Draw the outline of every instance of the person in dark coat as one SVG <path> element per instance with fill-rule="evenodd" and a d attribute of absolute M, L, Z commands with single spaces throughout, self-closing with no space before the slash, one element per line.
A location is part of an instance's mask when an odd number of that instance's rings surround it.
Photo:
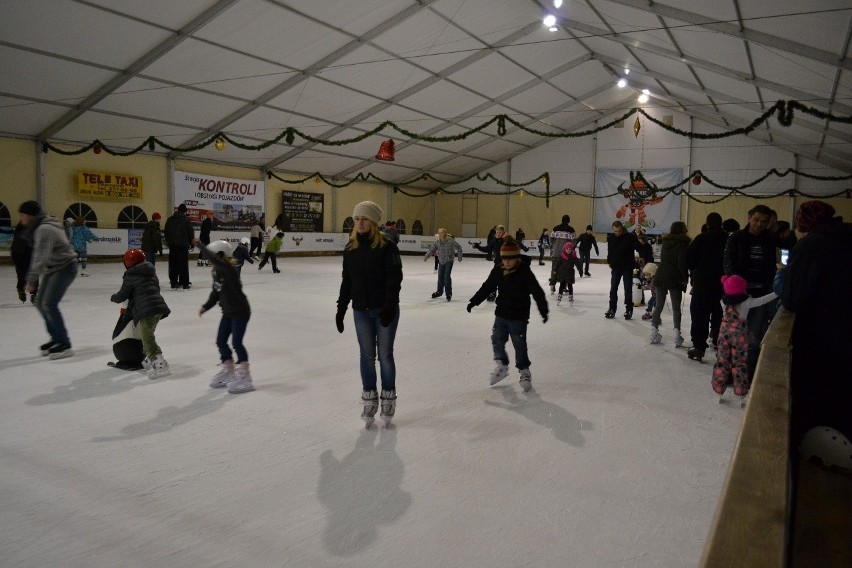
<path fill-rule="evenodd" d="M 486 253 L 487 258 L 492 258 L 495 266 L 500 266 L 502 262 L 501 249 L 507 238 L 511 238 L 507 233 L 503 225 L 496 225 L 494 228 L 494 236 L 489 238 L 485 247 L 475 243 L 473 247 L 482 252 Z M 487 298 L 489 302 L 495 301 L 498 292 L 496 287 L 491 294 Z M 521 255 L 521 259 L 528 264 L 531 264 L 531 257 Z M 518 242 L 517 244 L 520 249 L 526 251 L 530 250 L 522 243 Z"/>
<path fill-rule="evenodd" d="M 10 248 L 10 253 L 15 267 L 17 279 L 16 287 L 20 301 L 25 302 L 27 298 L 25 287 L 26 287 L 26 276 L 31 261 L 33 250 L 32 244 L 23 237 L 24 233 L 27 228 L 23 223 L 19 222 L 15 227 Z M 38 288 L 38 281 L 36 281 L 29 299 L 34 304 Z"/>
<path fill-rule="evenodd" d="M 842 222 L 831 205 L 822 201 L 814 200 L 800 204 L 796 217 L 796 227 L 801 236 L 789 256 L 789 262 L 782 285 L 781 302 L 784 308 L 796 313 L 792 339 L 792 447 L 798 447 L 802 434 L 816 426 L 832 427 L 852 439 L 852 413 L 849 406 L 852 396 L 852 382 L 849 371 L 852 365 L 852 304 L 848 300 L 850 283 L 852 279 L 852 224 Z"/>
<path fill-rule="evenodd" d="M 550 293 L 555 295 L 556 289 L 556 265 L 565 243 L 576 239 L 576 234 L 574 229 L 570 224 L 570 215 L 566 214 L 561 217 L 561 223 L 555 226 L 551 232 L 550 238 L 552 250 L 554 254 L 551 255 L 551 272 L 549 280 Z"/>
<path fill-rule="evenodd" d="M 548 319 L 548 306 L 545 294 L 528 264 L 522 262 L 518 243 L 508 236 L 501 249 L 501 264 L 494 267 L 486 280 L 470 300 L 467 309 L 468 313 L 499 289 L 495 310 L 495 321 L 493 326 L 491 340 L 496 367 L 490 376 L 489 381 L 492 386 L 508 376 L 509 357 L 504 348 L 510 337 L 515 350 L 516 367 L 520 374 L 520 384 L 525 392 L 531 390 L 531 375 L 526 338 L 531 306 L 530 295 L 535 301 L 545 324 Z"/>
<path fill-rule="evenodd" d="M 206 211 L 205 217 L 200 226 L 199 238 L 200 242 L 206 246 L 210 244 L 211 234 L 213 223 L 212 221 L 213 217 L 213 211 Z M 203 259 L 201 254 L 199 254 L 197 260 L 197 266 L 209 266 L 209 260 Z"/>
<path fill-rule="evenodd" d="M 337 303 L 336 328 L 342 334 L 344 330 L 344 319 L 348 306 L 352 303 L 354 322 L 359 345 L 363 408 L 361 417 L 369 428 L 373 421 L 380 403 L 382 419 L 388 424 L 395 414 L 396 398 L 396 369 L 393 350 L 396 333 L 400 318 L 399 297 L 403 277 L 401 260 L 398 246 L 377 228 L 383 214 L 380 206 L 370 200 L 356 204 L 352 215 L 355 225 L 344 251 L 342 279 Z M 375 362 L 378 354 L 381 383 L 381 392 L 379 397 Z"/>
<path fill-rule="evenodd" d="M 694 238 L 687 249 L 687 264 L 692 285 L 690 305 L 691 325 L 690 331 L 692 347 L 688 352 L 689 359 L 701 360 L 707 348 L 708 330 L 710 339 L 715 349 L 722 317 L 721 301 L 723 293 L 721 277 L 724 273 L 723 263 L 725 246 L 729 235 L 722 227 L 722 216 L 716 212 L 710 212 L 706 218 L 706 229 Z"/>
<path fill-rule="evenodd" d="M 165 239 L 169 249 L 169 278 L 171 289 L 176 290 L 180 287 L 188 290 L 192 285 L 189 279 L 189 267 L 188 263 L 189 253 L 194 237 L 194 230 L 186 214 L 187 208 L 185 204 L 181 203 L 173 214 L 166 222 L 164 230 Z"/>
<path fill-rule="evenodd" d="M 611 282 L 609 298 L 609 308 L 605 315 L 608 320 L 614 318 L 618 302 L 618 291 L 619 283 L 623 281 L 625 310 L 624 315 L 625 319 L 631 319 L 633 311 L 632 288 L 632 272 L 635 265 L 635 254 L 638 244 L 638 240 L 634 233 L 627 232 L 620 221 L 614 221 L 612 227 L 614 232 L 608 236 L 607 262 L 611 270 Z"/>
<path fill-rule="evenodd" d="M 661 314 L 666 302 L 666 297 L 670 295 L 673 321 L 673 343 L 675 347 L 682 347 L 683 341 L 680 331 L 681 325 L 681 308 L 682 294 L 686 291 L 688 282 L 687 251 L 690 241 L 685 223 L 676 220 L 671 226 L 669 233 L 664 235 L 661 240 L 661 259 L 654 277 L 654 283 L 656 302 L 653 312 L 650 339 L 651 344 L 660 343 L 662 339 L 659 329 L 661 322 Z"/>
<path fill-rule="evenodd" d="M 126 270 L 123 276 L 121 289 L 109 299 L 115 303 L 128 302 L 127 311 L 132 315 L 134 324 L 139 327 L 144 352 L 147 358 L 145 365 L 150 380 L 170 375 L 170 369 L 155 338 L 155 331 L 159 321 L 170 314 L 170 310 L 160 292 L 159 282 L 153 265 L 145 260 L 145 254 L 139 249 L 130 249 L 125 252 L 123 259 Z"/>
<path fill-rule="evenodd" d="M 145 224 L 141 239 L 141 248 L 145 255 L 145 260 L 155 266 L 157 255 L 163 255 L 163 248 L 162 244 L 163 238 L 160 223 L 161 216 L 158 212 L 152 213 L 151 221 Z"/>
<path fill-rule="evenodd" d="M 599 256 L 599 249 L 593 231 L 592 225 L 587 225 L 585 232 L 577 237 L 576 243 L 579 254 L 579 260 L 578 267 L 581 276 L 591 277 L 589 270 L 591 249 L 594 247 L 596 256 Z"/>

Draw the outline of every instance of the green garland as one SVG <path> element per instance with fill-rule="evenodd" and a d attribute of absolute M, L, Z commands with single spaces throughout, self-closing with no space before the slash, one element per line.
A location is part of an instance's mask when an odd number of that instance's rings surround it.
<path fill-rule="evenodd" d="M 365 174 L 359 173 L 352 179 L 346 182 L 336 183 L 317 172 L 299 179 L 291 180 L 283 178 L 271 171 L 267 171 L 267 179 L 274 179 L 289 185 L 300 185 L 312 179 L 336 188 L 344 188 L 360 181 L 373 181 L 392 186 L 394 193 L 401 193 L 409 197 L 426 197 L 443 193 L 450 195 L 470 194 L 503 195 L 511 195 L 522 192 L 534 198 L 545 199 L 545 205 L 549 208 L 550 198 L 560 195 L 575 195 L 593 199 L 606 199 L 623 194 L 619 191 L 604 195 L 592 195 L 567 188 L 552 194 L 550 187 L 550 173 L 546 172 L 526 182 L 520 183 L 512 183 L 497 179 L 491 174 L 475 174 L 459 180 L 447 180 L 425 173 L 401 182 L 392 182 L 370 173 Z M 763 181 L 772 175 L 782 177 L 792 174 L 819 181 L 833 181 L 852 180 L 852 175 L 840 176 L 824 176 L 814 175 L 791 168 L 782 171 L 772 168 L 763 175 L 750 182 L 737 186 L 729 186 L 715 181 L 700 170 L 695 170 L 681 181 L 671 186 L 653 189 L 652 195 L 664 198 L 669 194 L 685 195 L 691 200 L 704 204 L 714 204 L 735 195 L 739 195 L 756 199 L 770 199 L 785 195 L 807 197 L 812 199 L 837 197 L 843 195 L 852 198 L 852 188 L 844 189 L 832 194 L 824 195 L 813 195 L 791 188 L 774 194 L 764 195 L 750 195 L 742 191 Z M 399 185 L 409 185 L 417 181 L 433 180 L 446 185 L 462 185 L 475 178 L 479 181 L 490 180 L 497 184 L 510 189 L 500 194 L 480 189 L 474 186 L 454 191 L 446 188 L 408 190 L 403 190 Z M 696 179 L 704 181 L 716 188 L 728 191 L 723 197 L 704 200 L 695 196 L 683 186 Z M 545 195 L 536 194 L 527 190 L 527 186 L 533 185 L 540 181 L 545 184 Z M 644 178 L 640 172 L 630 171 L 631 181 Z"/>
<path fill-rule="evenodd" d="M 388 128 L 412 140 L 433 143 L 457 142 L 482 131 L 496 122 L 498 136 L 503 137 L 507 132 L 507 123 L 520 130 L 548 138 L 576 138 L 588 136 L 613 127 L 634 114 L 638 113 L 662 128 L 676 134 L 694 139 L 719 139 L 751 132 L 767 121 L 772 115 L 777 114 L 777 121 L 786 128 L 792 124 L 795 111 L 800 111 L 822 120 L 847 124 L 852 124 L 852 116 L 837 116 L 831 113 L 826 113 L 793 100 L 787 101 L 779 100 L 757 118 L 748 126 L 714 134 L 707 134 L 681 130 L 657 120 L 641 108 L 633 108 L 620 117 L 593 129 L 570 133 L 548 132 L 528 127 L 504 114 L 496 116 L 476 127 L 452 136 L 424 136 L 403 128 L 390 120 L 356 137 L 339 140 L 326 140 L 313 137 L 290 126 L 274 138 L 256 145 L 240 143 L 223 132 L 219 132 L 194 145 L 185 147 L 171 145 L 153 136 L 148 137 L 144 142 L 135 148 L 124 152 L 114 150 L 98 139 L 77 150 L 63 150 L 46 141 L 42 142 L 42 152 L 52 151 L 65 156 L 79 155 L 92 150 L 98 152 L 103 151 L 112 156 L 129 156 L 146 149 L 152 152 L 158 147 L 174 153 L 188 153 L 200 150 L 220 140 L 240 149 L 259 151 L 283 141 L 288 145 L 293 145 L 297 136 L 301 139 L 314 144 L 329 146 L 342 146 L 359 142 Z"/>

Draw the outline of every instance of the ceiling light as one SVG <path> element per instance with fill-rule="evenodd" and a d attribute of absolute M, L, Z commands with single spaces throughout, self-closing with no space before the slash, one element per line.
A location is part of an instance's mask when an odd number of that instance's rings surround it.
<path fill-rule="evenodd" d="M 553 15 L 547 15 L 543 20 L 544 25 L 550 28 L 556 25 L 556 17 Z"/>
<path fill-rule="evenodd" d="M 642 93 L 646 95 L 650 95 L 650 91 L 647 89 L 642 89 Z"/>
<path fill-rule="evenodd" d="M 624 68 L 624 73 L 625 75 L 629 75 L 630 71 L 628 68 Z"/>
<path fill-rule="evenodd" d="M 644 103 L 648 102 L 649 98 L 649 96 L 648 95 L 643 93 L 637 99 L 639 103 Z"/>
<path fill-rule="evenodd" d="M 627 81 L 625 79 L 621 78 L 617 83 L 617 85 L 619 88 L 623 88 L 627 85 Z"/>
<path fill-rule="evenodd" d="M 563 2 L 561 1 L 563 0 L 554 0 L 553 4 L 555 8 L 560 8 Z"/>
<path fill-rule="evenodd" d="M 558 31 L 558 27 L 554 26 L 552 26 L 547 29 L 551 32 L 555 32 Z"/>

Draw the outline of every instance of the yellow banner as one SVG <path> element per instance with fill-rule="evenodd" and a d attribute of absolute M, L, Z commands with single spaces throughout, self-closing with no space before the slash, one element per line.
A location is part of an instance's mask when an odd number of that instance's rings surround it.
<path fill-rule="evenodd" d="M 125 174 L 116 174 L 100 172 L 80 171 L 78 175 L 78 193 L 82 197 L 129 199 L 139 199 L 143 197 L 143 182 L 140 176 Z"/>

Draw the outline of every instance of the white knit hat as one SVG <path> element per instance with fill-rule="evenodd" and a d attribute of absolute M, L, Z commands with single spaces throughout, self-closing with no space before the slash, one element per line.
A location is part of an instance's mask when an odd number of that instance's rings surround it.
<path fill-rule="evenodd" d="M 379 205 L 370 201 L 363 201 L 356 205 L 353 211 L 353 217 L 365 217 L 377 224 L 380 222 L 383 212 Z"/>

